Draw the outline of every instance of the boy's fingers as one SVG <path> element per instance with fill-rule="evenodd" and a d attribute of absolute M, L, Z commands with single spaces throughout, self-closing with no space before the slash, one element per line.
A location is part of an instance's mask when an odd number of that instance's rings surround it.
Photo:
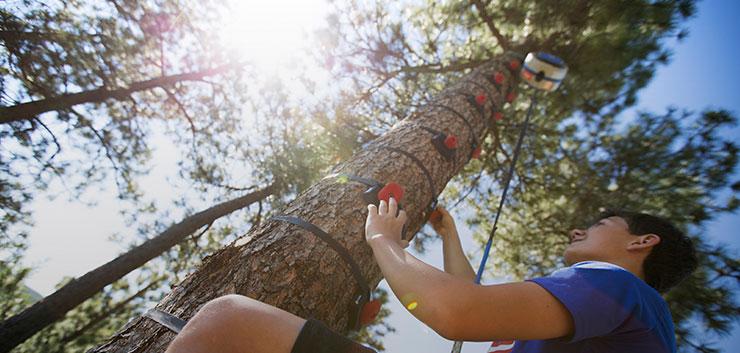
<path fill-rule="evenodd" d="M 368 204 L 368 216 L 373 215 L 377 215 L 378 213 L 377 206 L 376 206 L 373 204 Z"/>
<path fill-rule="evenodd" d="M 380 200 L 378 211 L 379 216 L 380 215 L 384 215 L 388 213 L 388 205 L 385 200 Z"/>
<path fill-rule="evenodd" d="M 410 243 L 410 242 L 405 240 L 401 240 L 400 244 L 403 249 L 404 247 L 404 249 L 408 247 Z"/>
<path fill-rule="evenodd" d="M 407 219 L 407 216 L 405 210 L 400 210 L 402 211 L 399 211 L 398 219 L 404 222 L 405 223 Z"/>
<path fill-rule="evenodd" d="M 443 207 L 441 206 L 437 206 L 437 209 L 444 215 L 449 215 L 448 211 Z"/>
<path fill-rule="evenodd" d="M 395 199 L 396 198 L 390 197 L 389 200 L 389 206 L 388 213 L 395 217 L 397 210 L 397 203 Z"/>

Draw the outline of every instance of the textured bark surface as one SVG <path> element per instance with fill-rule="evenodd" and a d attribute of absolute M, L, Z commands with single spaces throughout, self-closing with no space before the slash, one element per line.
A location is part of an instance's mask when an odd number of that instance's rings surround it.
<path fill-rule="evenodd" d="M 191 318 L 204 303 L 221 295 L 236 293 L 248 296 L 278 307 L 302 317 L 313 317 L 324 321 L 335 331 L 345 333 L 349 316 L 348 309 L 357 285 L 347 266 L 337 253 L 311 233 L 291 224 L 269 219 L 260 227 L 208 257 L 197 271 L 190 275 L 160 302 L 156 307 L 185 319 Z M 408 215 L 407 237 L 417 232 L 427 220 L 429 203 L 465 165 L 473 148 L 470 143 L 474 135 L 480 142 L 486 132 L 487 124 L 493 124 L 492 112 L 503 106 L 506 93 L 518 80 L 507 68 L 505 62 L 491 62 L 476 69 L 435 98 L 434 104 L 447 106 L 463 114 L 473 127 L 472 131 L 462 119 L 449 110 L 430 105 L 402 121 L 349 160 L 336 166 L 332 171 L 401 184 L 406 189 L 402 203 Z M 382 280 L 382 275 L 364 238 L 364 226 L 367 210 L 361 194 L 367 187 L 354 182 L 338 183 L 336 178 L 327 178 L 316 183 L 290 203 L 279 214 L 297 216 L 323 229 L 344 246 L 359 265 L 370 287 L 374 288 Z M 119 332 L 91 352 L 162 352 L 175 335 L 150 319 L 140 317 L 131 321 Z M 431 133 L 420 127 L 425 126 L 457 135 L 460 144 L 454 161 L 445 160 L 431 144 Z M 418 158 L 430 172 L 434 182 L 434 195 L 430 191 L 427 180 L 417 164 L 406 156 L 387 150 L 385 146 L 392 146 L 409 152 Z M 467 98 L 484 92 L 487 97 L 483 114 L 479 113 Z M 498 70 L 507 76 L 500 91 L 487 79 Z"/>

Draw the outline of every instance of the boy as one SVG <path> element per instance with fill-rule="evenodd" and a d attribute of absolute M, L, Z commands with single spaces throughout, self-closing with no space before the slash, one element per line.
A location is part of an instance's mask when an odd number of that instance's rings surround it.
<path fill-rule="evenodd" d="M 477 285 L 473 283 L 475 275 L 462 250 L 453 220 L 445 210 L 440 208 L 443 218 L 432 225 L 444 240 L 444 273 L 405 252 L 408 242 L 401 240 L 401 230 L 407 218 L 404 211 L 397 212 L 397 202 L 391 198 L 388 203 L 381 201 L 379 206 L 369 205 L 366 223 L 366 239 L 391 289 L 413 315 L 447 339 L 467 341 L 495 341 L 489 352 L 538 353 L 561 352 L 651 352 L 659 353 L 676 351 L 673 327 L 669 311 L 659 292 L 665 292 L 691 273 L 698 264 L 691 240 L 666 221 L 646 214 L 620 212 L 603 214 L 597 223 L 585 230 L 575 229 L 570 234 L 571 242 L 564 253 L 565 261 L 570 267 L 559 270 L 549 276 L 522 282 L 493 285 Z M 209 302 L 194 316 L 168 348 L 168 352 L 273 352 L 278 353 L 375 352 L 331 331 L 319 321 L 312 319 L 307 321 L 292 314 L 244 296 L 228 295 Z"/>

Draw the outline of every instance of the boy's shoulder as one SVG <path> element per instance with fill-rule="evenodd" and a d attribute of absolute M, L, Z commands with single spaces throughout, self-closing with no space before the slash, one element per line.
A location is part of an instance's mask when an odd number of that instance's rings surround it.
<path fill-rule="evenodd" d="M 587 290 L 599 291 L 595 295 L 607 294 L 620 302 L 623 307 L 630 307 L 637 316 L 651 316 L 656 321 L 667 314 L 670 320 L 670 314 L 667 304 L 661 294 L 643 280 L 627 270 L 617 265 L 611 263 L 598 261 L 584 261 L 554 272 L 549 276 L 566 278 L 572 276 L 578 278 L 578 282 L 582 284 L 588 284 Z"/>
<path fill-rule="evenodd" d="M 560 339 L 540 341 L 525 341 L 518 343 L 513 352 L 545 352 L 578 351 L 596 346 L 607 347 L 603 352 L 625 352 L 642 351 L 633 347 L 650 347 L 652 352 L 675 352 L 675 340 L 671 316 L 667 305 L 660 294 L 641 279 L 625 269 L 610 263 L 595 261 L 586 261 L 558 270 L 547 276 L 529 280 L 545 288 L 567 308 L 574 322 L 574 332 L 572 336 Z"/>

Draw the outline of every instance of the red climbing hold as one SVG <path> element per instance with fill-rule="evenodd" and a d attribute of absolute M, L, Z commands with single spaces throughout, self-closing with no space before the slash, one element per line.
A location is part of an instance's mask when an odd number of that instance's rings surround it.
<path fill-rule="evenodd" d="M 471 158 L 473 159 L 477 159 L 480 157 L 482 150 L 482 149 L 479 145 L 476 149 L 475 148 L 471 154 Z"/>
<path fill-rule="evenodd" d="M 509 92 L 506 96 L 506 101 L 510 103 L 514 101 L 516 98 L 517 97 L 516 92 Z"/>
<path fill-rule="evenodd" d="M 445 138 L 444 142 L 445 146 L 450 149 L 454 149 L 457 148 L 457 142 L 458 144 L 457 137 L 454 135 L 449 135 Z"/>
<path fill-rule="evenodd" d="M 520 62 L 518 60 L 514 59 L 513 59 L 509 62 L 509 66 L 510 70 L 518 70 L 520 66 Z"/>
<path fill-rule="evenodd" d="M 373 322 L 377 316 L 380 310 L 381 304 L 379 300 L 371 300 L 365 304 L 362 309 L 360 317 L 360 325 L 365 326 Z"/>
<path fill-rule="evenodd" d="M 503 119 L 503 115 L 502 113 L 497 111 L 498 112 L 494 112 L 493 115 L 494 120 L 499 121 Z"/>
<path fill-rule="evenodd" d="M 478 105 L 482 105 L 484 104 L 486 100 L 486 96 L 484 94 L 480 94 L 475 97 L 476 102 Z"/>
<path fill-rule="evenodd" d="M 378 200 L 383 200 L 389 203 L 389 198 L 392 196 L 398 203 L 403 199 L 404 190 L 402 186 L 398 184 L 393 182 L 389 182 L 382 188 L 378 192 Z"/>
<path fill-rule="evenodd" d="M 496 72 L 496 73 L 494 76 L 494 82 L 497 84 L 501 84 L 503 83 L 505 79 L 505 75 L 504 74 L 500 72 Z"/>

